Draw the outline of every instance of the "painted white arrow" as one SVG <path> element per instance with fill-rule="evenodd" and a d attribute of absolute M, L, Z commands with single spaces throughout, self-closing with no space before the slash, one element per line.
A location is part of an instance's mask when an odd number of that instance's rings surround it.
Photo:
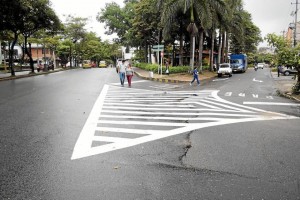
<path fill-rule="evenodd" d="M 256 80 L 254 77 L 253 80 L 255 82 L 264 82 L 261 80 Z"/>

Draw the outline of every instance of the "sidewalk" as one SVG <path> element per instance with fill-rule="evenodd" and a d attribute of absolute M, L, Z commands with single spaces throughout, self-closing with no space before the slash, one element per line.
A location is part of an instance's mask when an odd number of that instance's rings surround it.
<path fill-rule="evenodd" d="M 299 101 L 300 101 L 300 95 L 292 94 L 292 87 L 296 84 L 296 80 L 292 78 L 294 77 L 292 76 L 288 76 L 280 75 L 279 78 L 277 72 L 271 72 L 271 75 L 275 83 L 275 87 L 280 95 L 285 96 L 285 97 Z"/>
<path fill-rule="evenodd" d="M 0 81 L 9 80 L 11 80 L 21 78 L 40 75 L 46 74 L 53 73 L 60 71 L 66 70 L 67 69 L 57 68 L 56 69 L 47 71 L 45 72 L 42 71 L 38 72 L 35 69 L 35 73 L 31 73 L 31 71 L 29 70 L 17 71 L 15 72 L 15 76 L 11 76 L 11 72 L 10 71 L 4 72 L 5 71 L 0 71 Z"/>

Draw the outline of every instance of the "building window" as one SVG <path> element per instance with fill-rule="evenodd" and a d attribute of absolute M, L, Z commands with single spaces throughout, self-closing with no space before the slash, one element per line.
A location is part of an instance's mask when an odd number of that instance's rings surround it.
<path fill-rule="evenodd" d="M 49 53 L 49 49 L 42 48 L 42 54 L 48 54 Z"/>

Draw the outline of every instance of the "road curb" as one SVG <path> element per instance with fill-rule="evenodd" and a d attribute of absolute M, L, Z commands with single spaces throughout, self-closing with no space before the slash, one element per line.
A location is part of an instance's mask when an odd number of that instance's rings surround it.
<path fill-rule="evenodd" d="M 279 95 L 289 99 L 292 99 L 296 101 L 300 102 L 300 99 L 297 98 L 292 96 L 292 95 L 288 93 L 284 93 L 279 90 L 277 90 L 277 92 Z"/>
<path fill-rule="evenodd" d="M 40 72 L 36 73 L 37 72 L 31 73 L 29 72 L 28 74 L 18 75 L 5 77 L 1 77 L 0 80 L 1 81 L 13 80 L 23 78 L 42 75 L 53 73 L 64 71 L 69 70 L 71 69 L 59 69 L 57 70 L 44 72 Z"/>

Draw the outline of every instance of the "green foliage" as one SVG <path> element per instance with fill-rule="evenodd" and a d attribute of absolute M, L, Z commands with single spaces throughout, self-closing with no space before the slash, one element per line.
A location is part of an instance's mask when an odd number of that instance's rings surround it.
<path fill-rule="evenodd" d="M 67 38 L 71 39 L 73 43 L 75 43 L 80 40 L 84 38 L 86 34 L 87 30 L 86 32 L 85 26 L 87 25 L 87 18 L 76 17 L 69 15 L 67 18 L 65 25 L 65 30 L 64 32 Z"/>
<path fill-rule="evenodd" d="M 158 68 L 161 67 L 157 64 L 140 63 L 135 63 L 134 66 L 147 71 L 153 71 L 154 73 L 158 73 Z M 175 73 L 186 73 L 190 70 L 190 66 L 178 66 L 174 67 L 170 66 L 169 69 L 170 74 Z M 163 68 L 165 67 L 164 65 Z"/>
<path fill-rule="evenodd" d="M 283 36 L 279 36 L 275 34 L 267 34 L 266 38 L 269 44 L 276 48 L 275 54 L 275 64 L 278 65 L 278 64 L 288 66 L 294 66 L 297 71 L 298 71 L 297 75 L 298 77 L 297 82 L 294 88 L 295 88 L 294 91 L 300 90 L 300 45 L 298 45 L 294 47 L 291 46 L 291 41 L 287 40 Z"/>
<path fill-rule="evenodd" d="M 130 34 L 128 30 L 132 27 L 132 21 L 135 15 L 134 10 L 134 5 L 139 1 L 131 0 L 126 2 L 125 7 L 121 8 L 118 4 L 114 2 L 110 3 L 107 3 L 105 8 L 100 11 L 97 16 L 97 20 L 102 23 L 105 23 L 105 28 L 107 29 L 106 34 L 111 35 L 115 33 L 117 34 L 119 38 L 119 42 L 123 44 L 124 45 L 128 45 L 129 38 L 128 38 Z"/>
<path fill-rule="evenodd" d="M 252 52 L 256 52 L 257 47 L 258 43 L 262 41 L 262 39 L 260 35 L 260 30 L 257 26 L 253 24 L 251 17 L 251 14 L 243 10 L 240 10 L 237 18 L 236 16 L 235 19 L 239 24 L 239 29 L 233 28 L 231 30 L 232 34 L 230 34 L 231 42 L 231 51 L 238 54 L 239 53 L 244 53 L 248 54 Z"/>

